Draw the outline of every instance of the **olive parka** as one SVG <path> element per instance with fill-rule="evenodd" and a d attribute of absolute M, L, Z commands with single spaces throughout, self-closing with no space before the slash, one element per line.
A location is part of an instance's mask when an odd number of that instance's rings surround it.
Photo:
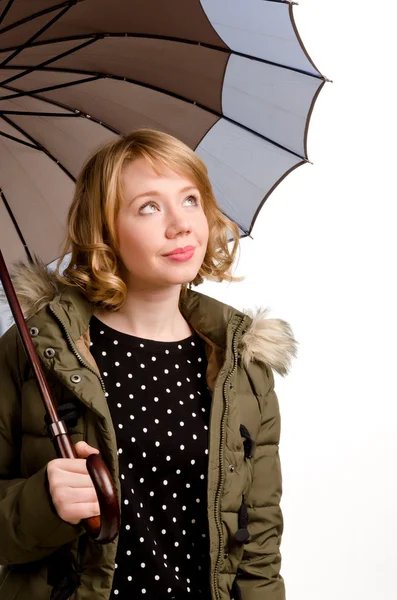
<path fill-rule="evenodd" d="M 211 600 L 285 600 L 284 582 L 280 572 L 280 547 L 283 525 L 280 503 L 282 482 L 278 450 L 280 434 L 280 417 L 272 369 L 285 376 L 298 346 L 286 321 L 267 318 L 267 309 L 248 315 L 202 294 L 189 290 L 179 306 L 184 318 L 204 341 L 208 360 L 207 383 L 212 395 L 209 435 L 207 503 L 209 526 Z M 90 538 L 81 524 L 71 525 L 58 516 L 50 496 L 46 470 L 48 462 L 57 457 L 45 423 L 45 408 L 14 324 L 0 339 L 0 566 L 0 600 L 49 600 L 53 587 L 58 585 L 69 556 L 78 579 L 71 600 L 108 600 L 111 593 L 118 537 L 112 543 L 101 545 Z M 77 417 L 67 425 L 73 444 L 83 440 L 99 450 L 115 483 L 121 509 L 117 446 L 115 433 L 98 368 L 90 352 L 89 322 L 95 308 L 78 289 L 61 284 L 50 271 L 38 264 L 28 265 L 19 264 L 13 276 L 14 285 L 55 401 L 58 406 L 74 404 Z"/>

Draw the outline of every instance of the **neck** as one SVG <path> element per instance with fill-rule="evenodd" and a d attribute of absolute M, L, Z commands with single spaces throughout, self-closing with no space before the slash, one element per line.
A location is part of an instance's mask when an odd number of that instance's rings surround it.
<path fill-rule="evenodd" d="M 159 341 L 178 341 L 190 336 L 193 332 L 179 310 L 179 299 L 181 286 L 173 286 L 169 288 L 157 290 L 128 289 L 125 302 L 117 312 L 110 312 L 105 309 L 97 309 L 94 314 L 103 322 L 109 326 L 121 332 L 141 338 Z"/>

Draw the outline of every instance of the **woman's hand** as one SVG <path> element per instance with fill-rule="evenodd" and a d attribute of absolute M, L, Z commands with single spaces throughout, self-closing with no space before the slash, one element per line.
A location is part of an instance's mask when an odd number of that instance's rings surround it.
<path fill-rule="evenodd" d="M 72 459 L 62 458 L 58 458 L 49 462 L 47 466 L 47 472 L 51 497 L 54 505 L 59 516 L 65 521 L 74 525 L 78 524 L 82 518 L 83 519 L 99 515 L 100 509 L 96 492 L 86 467 L 86 457 L 94 453 L 99 453 L 99 450 L 90 446 L 85 441 L 81 441 L 74 445 L 79 458 Z"/>

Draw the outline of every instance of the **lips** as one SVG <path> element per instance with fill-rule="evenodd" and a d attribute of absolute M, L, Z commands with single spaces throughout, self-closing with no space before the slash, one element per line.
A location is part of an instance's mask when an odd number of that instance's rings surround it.
<path fill-rule="evenodd" d="M 196 249 L 192 246 L 185 246 L 187 247 L 183 247 L 177 248 L 167 254 L 163 255 L 166 256 L 171 256 L 180 254 L 180 255 L 193 252 Z"/>

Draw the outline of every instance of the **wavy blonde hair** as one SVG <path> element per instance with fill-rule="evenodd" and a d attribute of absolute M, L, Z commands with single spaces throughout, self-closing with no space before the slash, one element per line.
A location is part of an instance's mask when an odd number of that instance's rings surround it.
<path fill-rule="evenodd" d="M 69 210 L 67 222 L 67 235 L 61 256 L 57 262 L 56 277 L 66 285 L 80 287 L 91 302 L 114 311 L 119 309 L 125 300 L 127 288 L 121 276 L 121 261 L 115 223 L 123 196 L 122 170 L 125 165 L 139 158 L 146 158 L 157 173 L 159 166 L 163 165 L 191 179 L 199 189 L 209 227 L 209 239 L 205 257 L 197 275 L 190 284 L 198 285 L 205 279 L 219 281 L 234 281 L 243 279 L 232 276 L 230 272 L 239 246 L 239 231 L 236 224 L 223 215 L 216 202 L 205 164 L 191 149 L 178 139 L 165 133 L 149 129 L 140 129 L 133 132 L 123 138 L 106 144 L 89 158 L 78 175 L 73 200 Z M 71 249 L 72 254 L 70 263 L 61 275 L 60 270 L 61 263 Z M 188 284 L 182 284 L 181 299 L 185 296 Z M 232 247 L 227 246 L 229 231 L 232 237 Z"/>

